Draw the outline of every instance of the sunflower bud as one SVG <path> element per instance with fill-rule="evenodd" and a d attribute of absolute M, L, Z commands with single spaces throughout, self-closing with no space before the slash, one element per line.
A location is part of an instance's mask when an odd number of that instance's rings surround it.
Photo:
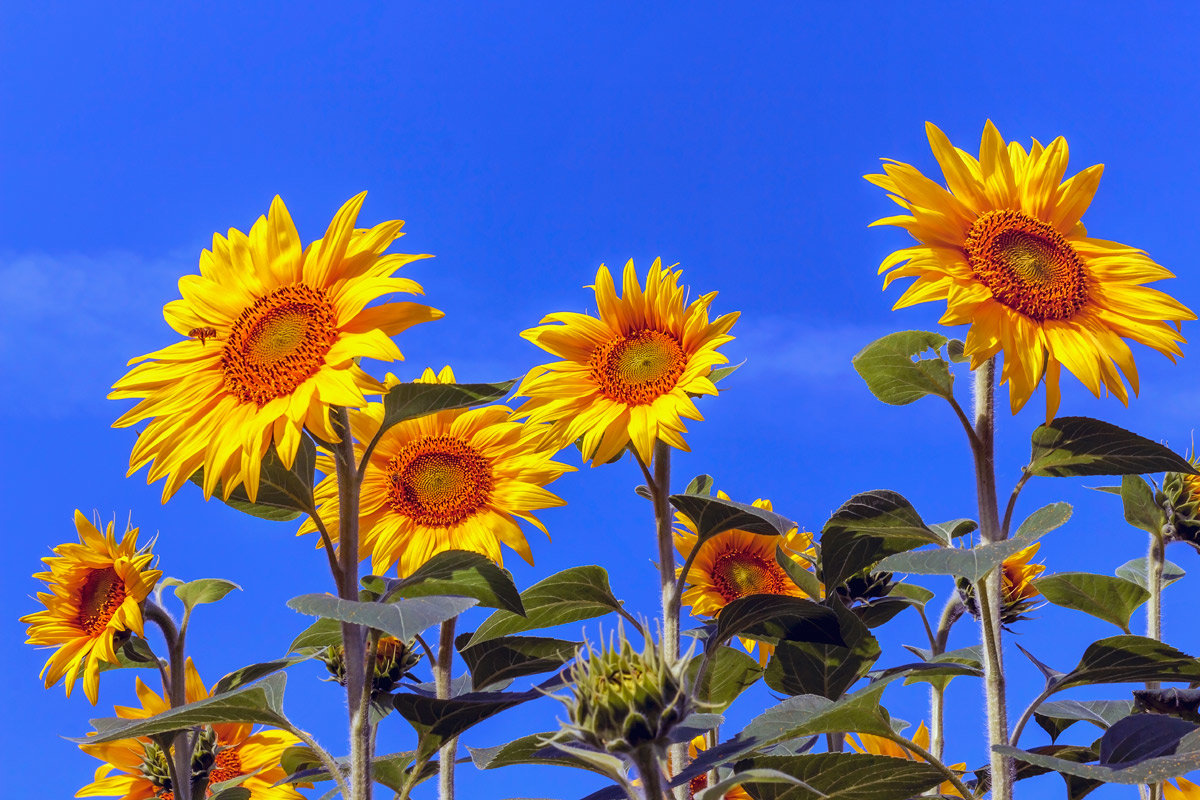
<path fill-rule="evenodd" d="M 857 602 L 867 602 L 888 596 L 896 584 L 892 580 L 893 572 L 880 572 L 868 573 L 864 572 L 849 579 L 844 585 L 837 588 L 837 593 L 847 607 L 851 606 Z"/>
<path fill-rule="evenodd" d="M 1173 539 L 1187 542 L 1200 551 L 1200 475 L 1171 472 L 1165 474 L 1162 492 L 1155 498 L 1170 514 L 1170 521 L 1174 527 Z M 1200 463 L 1195 458 L 1189 459 L 1193 465 L 1200 467 Z"/>
<path fill-rule="evenodd" d="M 372 693 L 388 693 L 420 662 L 420 654 L 413 646 L 412 642 L 406 643 L 394 637 L 382 636 L 377 642 L 372 682 Z M 343 645 L 335 645 L 326 648 L 323 658 L 329 672 L 340 684 L 345 685 L 346 679 Z"/>
<path fill-rule="evenodd" d="M 1046 569 L 1043 564 L 1028 564 L 1029 560 L 1036 554 L 1040 546 L 1040 542 L 1036 542 L 1004 560 L 1001 566 L 1001 601 L 1000 618 L 1002 624 L 1008 625 L 1027 618 L 1024 614 L 1039 605 L 1040 594 L 1032 582 Z M 963 604 L 972 615 L 978 619 L 980 612 L 973 586 L 966 580 L 958 579 L 957 586 Z"/>
<path fill-rule="evenodd" d="M 609 752 L 631 754 L 647 747 L 662 751 L 669 743 L 669 732 L 691 712 L 691 702 L 684 689 L 684 660 L 668 663 L 651 640 L 647 640 L 643 653 L 636 653 L 619 630 L 616 645 L 595 652 L 588 644 L 587 653 L 578 656 L 570 675 L 572 698 L 564 700 L 570 716 L 569 731 L 582 742 Z"/>

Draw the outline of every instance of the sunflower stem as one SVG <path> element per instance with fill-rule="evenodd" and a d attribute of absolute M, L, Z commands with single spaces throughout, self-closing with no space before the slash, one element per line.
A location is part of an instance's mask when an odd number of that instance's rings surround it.
<path fill-rule="evenodd" d="M 669 797 L 669 783 L 664 779 L 663 768 L 658 755 L 653 749 L 644 747 L 634 753 L 634 758 L 638 771 L 646 800 L 661 800 L 665 797 Z"/>
<path fill-rule="evenodd" d="M 1005 678 L 1003 668 L 1000 616 L 1001 583 L 999 570 L 994 570 L 976 588 L 980 606 L 981 635 L 984 653 L 984 674 L 989 751 L 991 789 L 994 800 L 1011 800 L 1015 773 L 1012 759 L 995 752 L 992 747 L 1008 743 L 1008 731 Z M 983 363 L 974 373 L 975 385 L 975 438 L 972 442 L 981 537 L 984 543 L 1001 541 L 1006 536 L 1000 524 L 996 489 L 994 451 L 994 420 L 995 357 Z"/>
<path fill-rule="evenodd" d="M 937 631 L 930 636 L 932 657 L 942 655 L 946 650 L 950 629 L 963 615 L 965 608 L 956 591 L 944 606 Z M 931 685 L 930 694 L 931 717 L 930 726 L 930 745 L 932 751 L 938 759 L 942 759 L 944 752 L 944 698 L 945 686 Z"/>
<path fill-rule="evenodd" d="M 1147 562 L 1147 583 L 1150 594 L 1147 604 L 1147 637 L 1162 642 L 1162 584 L 1165 561 L 1166 530 L 1152 536 L 1151 534 Z M 1162 783 L 1148 784 L 1148 800 L 1158 800 L 1162 795 Z M 1155 681 L 1145 683 L 1148 690 L 1158 690 L 1161 684 Z M 1173 518 L 1172 510 L 1168 509 L 1166 516 L 1169 521 Z"/>
<path fill-rule="evenodd" d="M 167 671 L 163 673 L 164 689 L 170 708 L 175 708 L 186 704 L 186 690 L 184 634 L 167 611 L 148 597 L 145 601 L 144 610 L 146 619 L 155 623 L 161 631 L 168 649 L 169 665 Z M 191 800 L 192 794 L 191 777 L 191 749 L 189 745 L 189 731 L 179 731 L 172 739 L 172 756 L 168 761 L 174 796 L 179 800 Z M 188 780 L 183 780 L 180 776 L 186 776 Z"/>
<path fill-rule="evenodd" d="M 343 621 L 342 627 L 350 733 L 350 800 L 370 800 L 372 793 L 371 761 L 372 757 L 369 718 L 369 694 L 366 655 L 366 627 Z M 340 570 L 336 577 L 339 598 L 358 601 L 358 555 L 360 479 L 357 469 L 348 411 L 344 406 L 333 409 L 335 425 L 340 429 L 340 441 L 333 445 L 340 508 L 338 554 Z"/>
<path fill-rule="evenodd" d="M 456 618 L 451 618 L 441 624 L 437 662 L 434 671 L 436 695 L 438 699 L 450 699 L 451 689 Z M 452 738 L 441 749 L 439 755 L 439 800 L 454 800 L 454 777 L 457 743 L 457 738 Z"/>

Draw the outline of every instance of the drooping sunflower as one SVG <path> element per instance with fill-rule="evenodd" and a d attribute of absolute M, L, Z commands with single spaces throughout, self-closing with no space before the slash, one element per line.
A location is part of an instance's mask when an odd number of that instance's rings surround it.
<path fill-rule="evenodd" d="M 1059 369 L 1064 365 L 1098 397 L 1105 388 L 1127 404 L 1129 395 L 1117 367 L 1137 395 L 1138 377 L 1133 355 L 1124 339 L 1140 342 L 1171 358 L 1182 355 L 1180 323 L 1197 315 L 1170 296 L 1141 284 L 1174 276 L 1138 248 L 1090 237 L 1080 221 L 1097 188 L 1104 165 L 1094 165 L 1063 182 L 1069 152 L 1063 137 L 1044 147 L 1035 139 L 1029 152 L 1016 142 L 1006 144 L 990 120 L 985 124 L 978 158 L 954 147 L 937 127 L 927 122 L 927 134 L 949 190 L 929 179 L 911 165 L 885 159 L 884 174 L 866 175 L 867 180 L 885 189 L 908 214 L 886 217 L 875 222 L 905 228 L 920 244 L 893 252 L 881 264 L 885 287 L 899 277 L 917 278 L 893 306 L 897 309 L 922 302 L 945 300 L 948 308 L 939 322 L 946 325 L 971 324 L 964 345 L 973 370 L 1003 350 L 1002 382 L 1008 381 L 1013 414 L 1023 407 L 1044 377 L 1047 389 L 1047 419 L 1053 418 L 1060 402 Z"/>
<path fill-rule="evenodd" d="M 500 564 L 502 542 L 532 564 L 532 551 L 517 521 L 522 519 L 545 533 L 546 529 L 531 512 L 565 504 L 563 500 L 543 487 L 573 468 L 551 460 L 557 448 L 541 424 L 514 422 L 512 409 L 500 404 L 480 408 L 444 411 L 399 423 L 387 429 L 370 455 L 360 489 L 360 559 L 372 557 L 372 571 L 382 574 L 395 564 L 400 575 L 406 577 L 436 554 L 449 550 L 466 550 L 480 553 Z M 329 476 L 316 486 L 315 497 L 332 538 L 336 538 L 339 503 L 332 459 L 322 454 L 317 466 Z M 372 403 L 349 414 L 357 456 L 361 460 L 365 442 L 372 442 L 384 419 L 383 403 Z M 447 366 L 437 375 L 427 368 L 419 382 L 454 383 L 452 368 Z M 313 522 L 307 519 L 298 532 L 307 533 L 316 530 Z M 390 374 L 386 381 L 388 390 L 400 382 Z"/>
<path fill-rule="evenodd" d="M 761 535 L 735 529 L 720 533 L 704 541 L 689 570 L 681 602 L 696 615 L 716 618 L 729 602 L 754 594 L 771 594 L 807 598 L 808 594 L 795 584 L 776 560 L 777 549 L 781 547 L 791 560 L 804 569 L 811 570 L 815 552 L 811 533 L 795 529 L 782 536 Z M 698 542 L 698 531 L 694 522 L 685 515 L 676 512 L 676 520 L 682 527 L 675 527 L 674 534 L 675 546 L 684 559 L 690 555 Z M 754 653 L 757 646 L 760 663 L 765 664 L 775 649 L 772 645 L 745 638 L 741 642 L 748 652 Z M 768 510 L 773 510 L 771 501 L 757 498 L 752 506 Z M 718 492 L 718 498 L 729 500 L 727 493 Z M 682 566 L 675 572 L 682 573 Z"/>
<path fill-rule="evenodd" d="M 1040 542 L 1036 542 L 1006 558 L 1001 564 L 1001 596 L 1000 617 L 1002 622 L 1007 625 L 1027 618 L 1025 614 L 1037 606 L 1040 593 L 1033 582 L 1045 571 L 1045 565 L 1028 563 L 1040 548 Z M 969 581 L 960 578 L 957 585 L 964 604 L 970 613 L 978 619 L 980 611 L 974 592 L 974 588 Z"/>
<path fill-rule="evenodd" d="M 924 762 L 923 758 L 914 754 L 895 742 L 880 736 L 859 733 L 855 735 L 858 741 L 852 736 L 845 736 L 846 740 L 855 751 L 860 753 L 885 756 L 919 762 Z M 922 721 L 910 740 L 927 752 L 929 748 L 929 733 Z M 939 786 L 939 794 L 955 797 L 963 797 L 950 781 L 946 781 Z M 948 766 L 951 770 L 961 773 L 966 771 L 966 762 Z"/>
<path fill-rule="evenodd" d="M 402 221 L 392 220 L 364 230 L 354 226 L 366 192 L 349 200 L 335 216 L 323 238 L 303 247 L 290 215 L 279 196 L 246 234 L 232 228 L 226 237 L 214 235 L 212 250 L 201 253 L 199 275 L 187 275 L 178 282 L 182 297 L 164 306 L 165 320 L 185 340 L 129 362 L 135 366 L 115 384 L 109 398 L 141 400 L 113 424 L 119 428 L 150 420 L 132 450 L 129 475 L 150 463 L 148 483 L 165 476 L 164 502 L 199 469 L 204 469 L 203 489 L 206 500 L 220 483 L 225 496 L 242 483 L 251 499 L 257 495 L 261 459 L 272 444 L 290 467 L 306 427 L 326 442 L 339 439 L 329 422 L 329 406 L 362 407 L 365 393 L 381 392 L 381 384 L 357 366 L 356 358 L 395 360 L 403 357 L 391 337 L 418 323 L 441 318 L 441 312 L 413 302 L 370 303 L 392 292 L 423 294 L 420 284 L 392 274 L 406 264 L 429 255 L 381 254 L 401 233 Z"/>
<path fill-rule="evenodd" d="M 42 559 L 50 571 L 34 574 L 34 578 L 45 582 L 50 592 L 39 592 L 37 598 L 46 609 L 20 618 L 20 622 L 29 624 L 27 644 L 57 647 L 41 672 L 47 688 L 65 676 L 66 693 L 69 697 L 76 679 L 82 671 L 85 695 L 94 706 L 97 702 L 100 663 L 116 663 L 115 638 L 130 631 L 142 636 L 143 632 L 142 604 L 161 577 L 161 571 L 149 568 L 154 557 L 148 548 L 139 550 L 137 546 L 138 528 L 128 527 L 118 543 L 115 536 L 114 522 L 109 521 L 104 534 L 77 509 L 73 518 L 81 542 L 61 544 L 53 550 L 57 555 Z"/>
<path fill-rule="evenodd" d="M 718 393 L 709 376 L 713 367 L 729 360 L 716 349 L 733 338 L 727 334 L 739 315 L 735 311 L 709 322 L 709 307 L 716 293 L 705 294 L 685 306 L 685 288 L 678 285 L 680 273 L 655 259 L 642 290 L 632 260 L 625 264 L 622 295 L 619 299 L 608 267 L 600 265 L 594 286 L 599 318 L 572 312 L 550 313 L 537 327 L 524 331 L 521 336 L 564 360 L 531 369 L 516 393 L 529 398 L 517 411 L 532 421 L 553 423 L 555 433 L 565 444 L 581 438 L 584 455 L 595 465 L 613 460 L 630 442 L 644 463 L 649 464 L 657 440 L 686 451 L 684 419 L 702 420 L 692 397 Z"/>
<path fill-rule="evenodd" d="M 288 775 L 279 763 L 282 751 L 301 742 L 290 733 L 274 730 L 253 733 L 250 723 L 219 723 L 202 727 L 192 757 L 192 777 L 207 776 L 209 787 L 245 775 L 249 776 L 239 784 L 250 792 L 250 800 L 302 800 L 302 796 L 290 785 L 274 785 Z M 96 771 L 94 781 L 77 792 L 76 797 L 116 796 L 124 800 L 174 800 L 166 753 L 149 738 L 140 737 L 99 744 L 80 744 L 81 750 L 104 762 Z M 145 719 L 167 711 L 170 703 L 137 678 L 135 688 L 141 707 L 115 707 L 116 716 L 126 719 Z M 205 699 L 210 695 L 189 658 L 186 668 L 186 698 L 189 703 Z"/>

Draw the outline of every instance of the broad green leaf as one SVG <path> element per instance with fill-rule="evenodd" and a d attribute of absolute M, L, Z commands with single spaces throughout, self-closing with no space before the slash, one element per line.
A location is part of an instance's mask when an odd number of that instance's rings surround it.
<path fill-rule="evenodd" d="M 907 648 L 917 653 L 929 667 L 906 672 L 905 685 L 922 682 L 945 689 L 952 679 L 960 675 L 982 675 L 982 654 L 981 645 L 948 651 L 935 657 L 931 651 L 924 651 L 914 648 Z M 884 670 L 879 677 L 884 677 L 891 674 L 891 670 Z M 942 670 L 942 665 L 948 669 Z"/>
<path fill-rule="evenodd" d="M 301 662 L 309 660 L 310 656 L 305 656 L 290 657 L 249 665 L 234 671 L 224 676 L 215 683 L 210 691 L 212 695 L 224 694 L 254 682 L 264 677 Z"/>
<path fill-rule="evenodd" d="M 1130 633 L 1129 624 L 1131 614 L 1151 596 L 1146 589 L 1122 578 L 1096 574 L 1075 572 L 1054 574 L 1034 580 L 1033 586 L 1047 601 L 1061 607 L 1078 610 L 1114 624 L 1126 633 Z"/>
<path fill-rule="evenodd" d="M 810 600 L 783 595 L 755 594 L 739 598 L 726 605 L 716 620 L 716 634 L 709 641 L 710 647 L 727 641 L 736 635 L 839 644 L 843 643 L 838 620 L 833 610 Z"/>
<path fill-rule="evenodd" d="M 1130 561 L 1115 570 L 1118 577 L 1137 584 L 1144 589 L 1149 590 L 1148 560 L 1146 556 Z M 1169 561 L 1165 561 L 1162 578 L 1162 584 L 1163 588 L 1183 578 L 1186 574 L 1182 568 Z"/>
<path fill-rule="evenodd" d="M 1003 745 L 993 746 L 995 751 L 1027 763 L 1043 767 L 1048 770 L 1103 782 L 1129 785 L 1155 783 L 1177 777 L 1200 768 L 1200 742 L 1197 738 L 1197 734 L 1193 734 L 1181 741 L 1175 754 L 1144 760 L 1127 767 L 1119 768 L 1097 764 L 1082 764 L 1049 755 L 1030 752 Z"/>
<path fill-rule="evenodd" d="M 894 598 L 898 597 L 907 600 L 912 604 L 921 607 L 923 607 L 936 596 L 934 592 L 920 585 L 902 582 L 898 582 L 893 587 L 888 596 Z"/>
<path fill-rule="evenodd" d="M 881 653 L 879 643 L 852 611 L 839 605 L 835 608 L 840 644 L 810 642 L 780 641 L 766 667 L 765 680 L 770 689 L 789 695 L 819 695 L 834 700 L 842 696 L 857 680 L 866 675 Z"/>
<path fill-rule="evenodd" d="M 571 567 L 543 580 L 521 593 L 521 601 L 526 613 L 522 616 L 503 610 L 496 611 L 478 628 L 466 646 L 471 647 L 501 636 L 594 618 L 621 609 L 621 604 L 612 593 L 606 571 L 598 565 Z"/>
<path fill-rule="evenodd" d="M 459 409 L 482 405 L 503 399 L 512 389 L 518 381 L 513 380 L 500 383 L 474 384 L 400 383 L 383 396 L 384 416 L 380 428 L 381 432 L 401 422 L 442 411 Z"/>
<path fill-rule="evenodd" d="M 953 545 L 955 539 L 969 534 L 978 529 L 978 523 L 972 519 L 961 518 L 942 523 L 929 524 L 929 528 L 942 535 L 944 542 L 948 545 Z"/>
<path fill-rule="evenodd" d="M 1018 527 L 1012 538 L 1031 540 L 1038 538 L 1064 525 L 1072 517 L 1072 506 L 1065 502 L 1055 502 L 1042 507 L 1030 514 Z"/>
<path fill-rule="evenodd" d="M 1195 474 L 1190 463 L 1166 447 L 1110 423 L 1085 417 L 1062 417 L 1037 427 L 1032 436 L 1032 452 L 1027 471 L 1034 475 L 1054 477 L 1109 475 L 1137 475 L 1169 471 Z"/>
<path fill-rule="evenodd" d="M 1027 752 L 1036 755 L 1046 755 L 1074 763 L 1085 763 L 1096 760 L 1096 755 L 1093 749 L 1079 746 L 1050 744 L 1033 748 Z M 1099 782 L 1072 775 L 1059 773 L 1066 785 L 1066 800 L 1080 800 L 1103 784 Z M 1016 768 L 1016 778 L 1019 781 L 1054 771 L 1043 767 L 1018 760 L 1015 764 Z M 984 797 L 989 788 L 989 771 L 987 767 L 975 769 L 974 773 L 979 779 L 974 788 L 977 797 Z"/>
<path fill-rule="evenodd" d="M 791 786 L 773 781 L 768 783 L 750 782 L 743 785 L 756 800 L 815 800 L 822 797 L 832 800 L 908 800 L 940 785 L 946 778 L 937 768 L 923 762 L 887 756 L 852 753 L 821 753 L 792 756 L 758 756 L 739 761 L 735 766 L 735 772 L 750 769 L 767 769 L 783 773 L 802 782 L 820 794 L 800 786 Z"/>
<path fill-rule="evenodd" d="M 1123 767 L 1161 756 L 1174 754 L 1184 738 L 1200 728 L 1197 724 L 1169 716 L 1150 714 L 1136 714 L 1117 721 L 1104 733 L 1098 744 L 1099 761 L 1102 765 Z"/>
<path fill-rule="evenodd" d="M 304 434 L 301 438 L 291 469 L 285 468 L 273 443 L 269 446 L 261 461 L 259 488 L 255 500 L 251 502 L 244 485 L 238 485 L 226 499 L 220 481 L 212 494 L 233 508 L 256 517 L 275 521 L 288 521 L 296 519 L 304 514 L 315 513 L 313 494 L 316 457 L 315 445 L 308 436 Z M 190 476 L 190 481 L 203 487 L 203 469 Z"/>
<path fill-rule="evenodd" d="M 77 742 L 99 744 L 123 739 L 149 736 L 183 730 L 196 725 L 230 722 L 247 722 L 287 728 L 289 724 L 282 711 L 282 700 L 286 679 L 286 674 L 277 673 L 259 682 L 234 691 L 171 709 L 161 714 L 144 719 L 109 718 L 92 720 L 97 735 L 71 740 Z"/>
<path fill-rule="evenodd" d="M 874 682 L 835 701 L 816 695 L 801 695 L 789 698 L 752 719 L 737 738 L 746 741 L 754 741 L 758 747 L 800 737 L 842 732 L 856 732 L 887 736 L 892 731 L 890 720 L 880 701 L 883 690 L 899 676 L 890 676 Z"/>
<path fill-rule="evenodd" d="M 853 366 L 866 383 L 872 394 L 885 403 L 893 405 L 906 405 L 929 394 L 949 399 L 953 397 L 953 379 L 948 362 L 942 359 L 938 351 L 947 341 L 946 337 L 928 331 L 904 331 L 888 335 L 868 345 L 852 359 Z M 913 359 L 929 350 L 933 357 Z"/>
<path fill-rule="evenodd" d="M 420 694 L 401 693 L 394 696 L 393 701 L 396 710 L 420 732 L 444 740 L 453 738 L 474 725 L 509 708 L 545 696 L 542 691 L 535 689 L 524 692 L 478 692 L 465 694 L 446 699 L 440 699 Z"/>
<path fill-rule="evenodd" d="M 1122 500 L 1125 519 L 1129 524 L 1155 536 L 1160 536 L 1167 519 L 1163 510 L 1155 501 L 1154 491 L 1141 475 L 1123 475 L 1120 493 Z"/>
<path fill-rule="evenodd" d="M 215 578 L 208 578 L 194 580 L 186 583 L 180 582 L 173 582 L 175 595 L 184 606 L 188 614 L 197 605 L 217 602 L 231 591 L 242 589 L 239 585 L 227 580 Z"/>
<path fill-rule="evenodd" d="M 342 631 L 340 622 L 334 619 L 320 618 L 293 640 L 287 652 L 302 652 L 342 644 Z"/>
<path fill-rule="evenodd" d="M 456 616 L 477 603 L 473 598 L 461 597 L 422 597 L 404 600 L 397 603 L 381 603 L 344 600 L 329 594 L 307 594 L 293 598 L 287 602 L 288 607 L 300 613 L 362 625 L 384 632 L 407 642 L 426 629 Z"/>
<path fill-rule="evenodd" d="M 928 528 L 908 501 L 897 493 L 885 490 L 875 490 L 856 495 L 841 506 L 826 523 L 821 534 L 822 582 L 830 592 L 854 575 L 869 569 L 888 556 L 929 544 L 943 544 L 942 535 Z"/>
<path fill-rule="evenodd" d="M 694 800 L 722 800 L 732 789 L 751 782 L 761 785 L 763 784 L 778 783 L 794 786 L 807 787 L 805 783 L 783 772 L 767 768 L 747 768 L 718 782 L 694 795 Z"/>
<path fill-rule="evenodd" d="M 756 682 L 764 671 L 756 660 L 742 651 L 726 646 L 720 646 L 712 653 L 702 684 L 695 683 L 704 656 L 696 656 L 689 661 L 687 673 L 691 696 L 704 711 L 719 713 L 727 709 L 740 694 Z"/>
<path fill-rule="evenodd" d="M 276 786 L 302 782 L 316 783 L 334 781 L 333 776 L 321 764 L 317 757 L 309 747 L 301 745 L 291 747 L 284 751 L 280 759 L 280 763 L 289 776 L 275 784 Z M 407 751 L 378 756 L 372 759 L 372 774 L 374 781 L 391 789 L 396 792 L 401 792 L 408 777 L 407 772 L 414 762 L 415 751 Z M 348 757 L 334 759 L 343 773 L 349 775 L 350 761 Z"/>
<path fill-rule="evenodd" d="M 707 474 L 701 474 L 692 479 L 685 489 L 685 494 L 710 496 L 713 495 L 714 485 L 714 480 L 712 476 Z"/>
<path fill-rule="evenodd" d="M 101 660 L 99 666 L 100 672 L 117 669 L 140 668 L 158 668 L 157 658 L 146 641 L 136 636 L 132 636 L 123 646 L 114 649 L 119 662 L 113 663 Z"/>
<path fill-rule="evenodd" d="M 474 646 L 463 648 L 460 652 L 471 673 L 473 690 L 478 691 L 503 681 L 555 670 L 573 658 L 581 643 L 551 638 L 523 636 L 510 636 L 494 638 Z M 466 633 L 458 638 L 459 645 L 465 644 L 471 635 Z"/>
<path fill-rule="evenodd" d="M 606 754 L 594 754 L 612 760 L 601 765 L 589 758 L 581 758 L 569 750 L 561 749 L 550 743 L 557 737 L 562 737 L 558 731 L 525 736 L 508 743 L 486 748 L 467 747 L 475 767 L 482 770 L 515 765 L 541 765 L 574 767 L 599 773 L 605 776 L 623 771 L 623 764 L 618 757 Z"/>
<path fill-rule="evenodd" d="M 1162 681 L 1200 682 L 1200 661 L 1164 643 L 1146 637 L 1130 635 L 1120 635 L 1100 640 L 1088 646 L 1078 665 L 1055 685 L 1055 691 L 1091 684 Z"/>
<path fill-rule="evenodd" d="M 1200 689 L 1193 688 L 1183 689 L 1170 687 L 1166 688 L 1134 690 L 1134 710 L 1176 717 L 1192 722 L 1200 722 Z"/>
<path fill-rule="evenodd" d="M 483 607 L 504 609 L 520 615 L 524 614 L 519 592 L 508 572 L 481 554 L 467 551 L 453 550 L 437 554 L 406 578 L 398 580 L 379 576 L 369 576 L 363 580 L 363 586 L 383 596 L 409 598 L 433 596 L 461 596 L 472 597 Z"/>
<path fill-rule="evenodd" d="M 722 532 L 736 529 L 759 535 L 782 535 L 796 528 L 796 523 L 776 513 L 750 505 L 703 494 L 678 494 L 669 497 L 669 501 L 678 511 L 694 523 L 698 532 L 698 544 Z"/>
<path fill-rule="evenodd" d="M 784 571 L 794 584 L 804 592 L 810 598 L 821 598 L 822 589 L 815 572 L 793 559 L 791 551 L 781 546 L 777 546 L 775 554 L 775 561 Z"/>
<path fill-rule="evenodd" d="M 1069 700 L 1045 702 L 1040 705 L 1034 715 L 1035 721 L 1050 735 L 1053 742 L 1064 731 L 1076 722 L 1083 721 L 1089 722 L 1105 730 L 1118 720 L 1130 715 L 1133 709 L 1133 703 L 1127 700 L 1104 700 L 1082 701 Z"/>

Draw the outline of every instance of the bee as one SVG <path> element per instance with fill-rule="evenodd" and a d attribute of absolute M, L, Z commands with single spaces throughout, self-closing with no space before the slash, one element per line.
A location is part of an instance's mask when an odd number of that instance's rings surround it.
<path fill-rule="evenodd" d="M 203 346 L 208 338 L 216 338 L 217 332 L 215 328 L 211 327 L 200 327 L 191 329 L 188 333 L 189 337 L 199 340 Z"/>

